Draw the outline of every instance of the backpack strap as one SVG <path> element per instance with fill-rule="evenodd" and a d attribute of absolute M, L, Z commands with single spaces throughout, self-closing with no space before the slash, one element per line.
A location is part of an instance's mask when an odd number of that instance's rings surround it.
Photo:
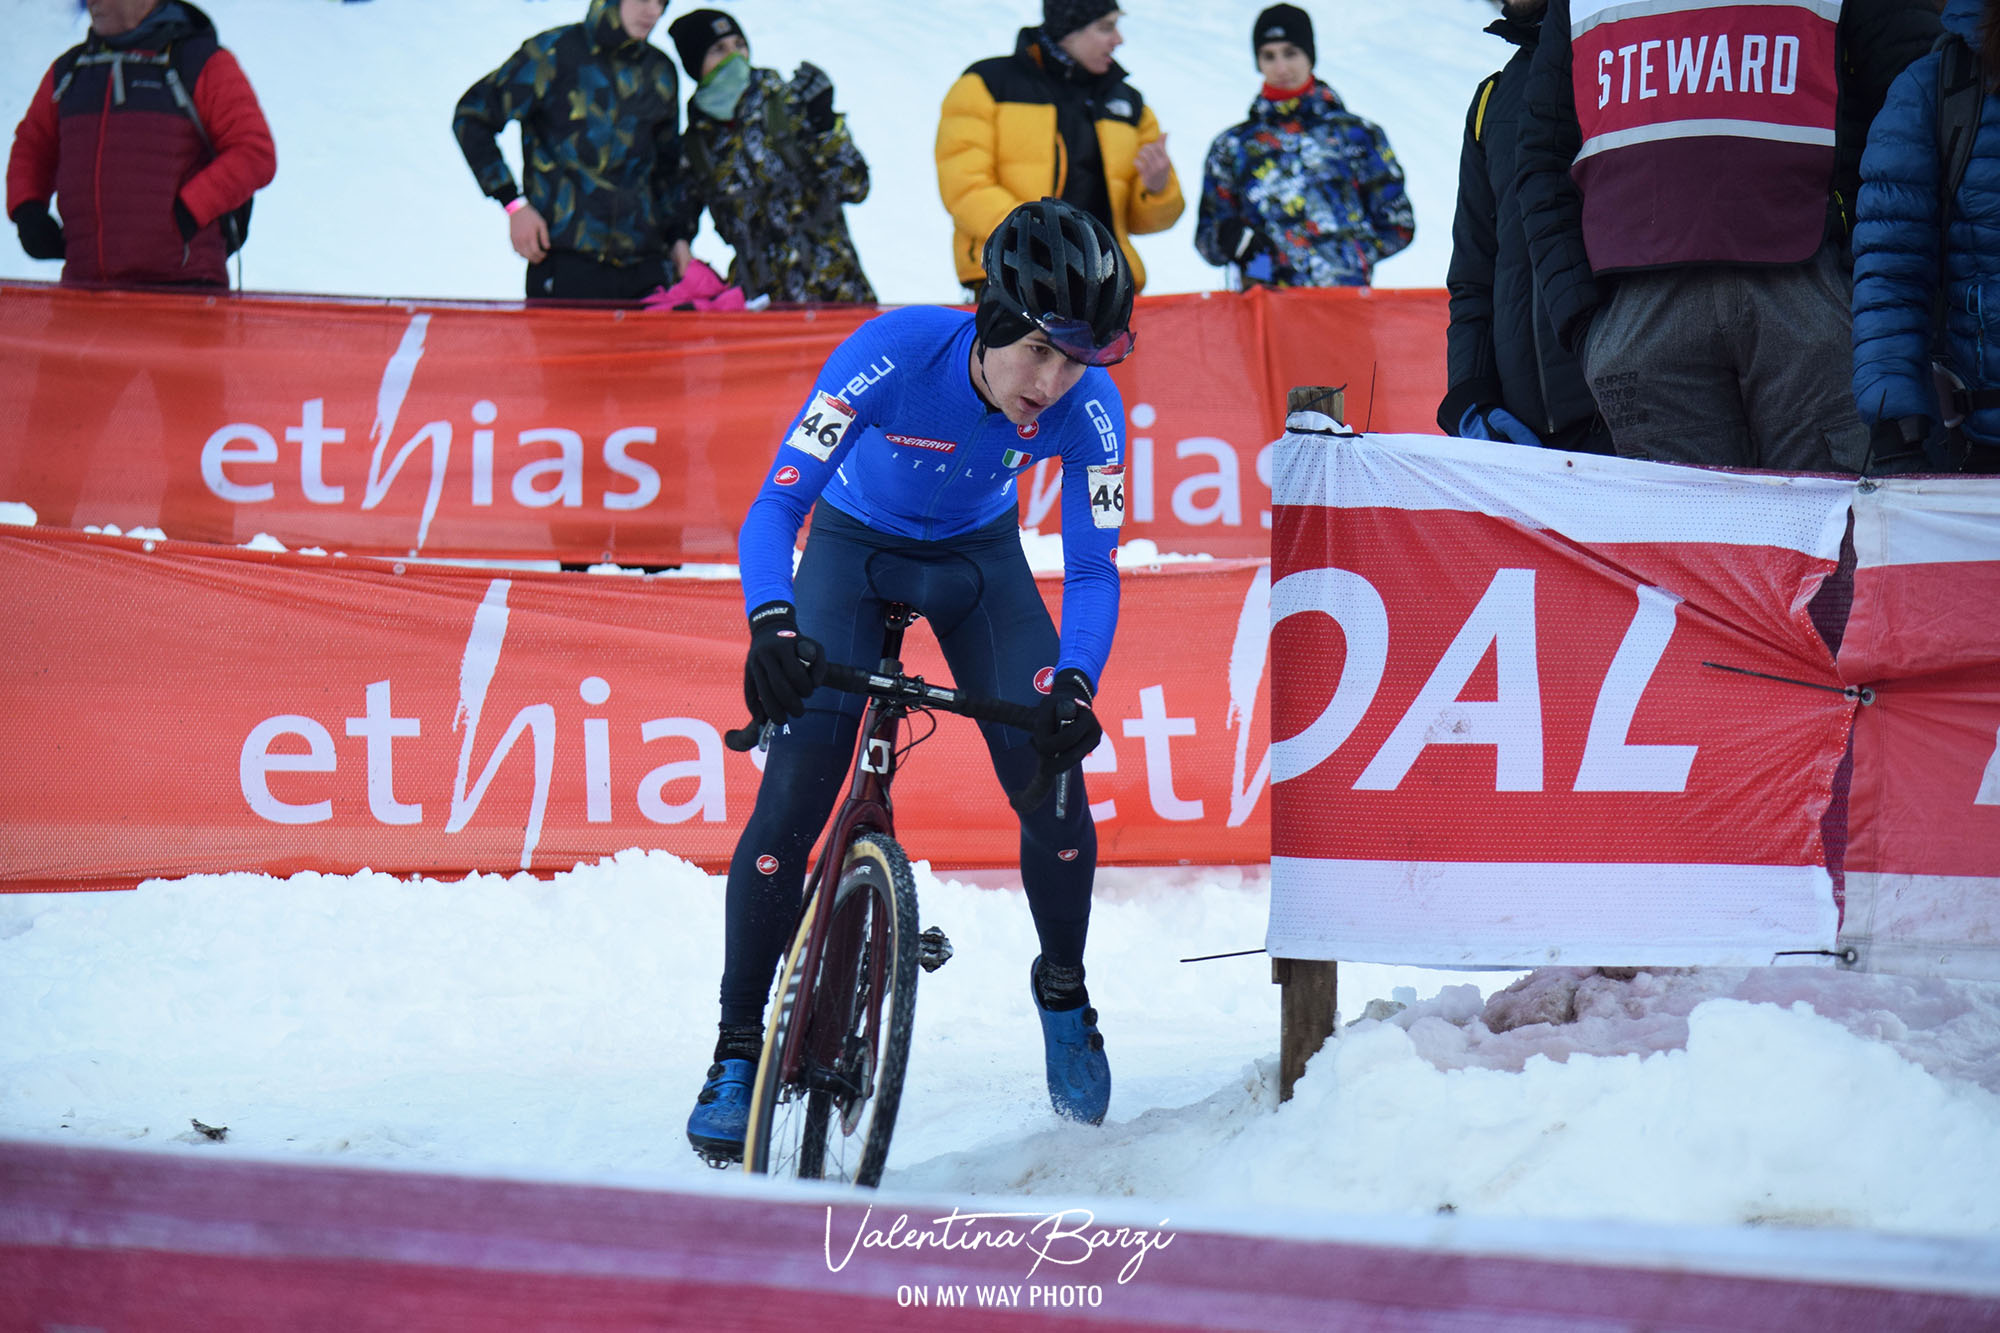
<path fill-rule="evenodd" d="M 164 65 L 164 78 L 177 107 L 190 121 L 210 161 L 219 156 L 180 71 L 184 58 L 192 55 L 186 43 L 176 42 L 161 60 Z M 225 246 L 225 254 L 233 255 L 238 252 L 246 241 L 255 197 L 242 205 L 224 214 L 218 219 Z"/>

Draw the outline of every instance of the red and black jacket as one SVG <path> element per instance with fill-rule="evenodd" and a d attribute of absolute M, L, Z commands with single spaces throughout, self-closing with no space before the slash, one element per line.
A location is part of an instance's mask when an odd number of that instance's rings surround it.
<path fill-rule="evenodd" d="M 24 203 L 55 200 L 64 228 L 66 282 L 228 285 L 223 221 L 275 176 L 276 159 L 272 138 L 252 88 L 232 54 L 220 46 L 210 18 L 185 0 L 166 0 L 133 31 L 111 40 L 94 33 L 51 65 L 17 131 L 7 173 L 7 213 L 11 218 Z M 176 219 L 175 203 L 183 207 L 192 235 Z"/>

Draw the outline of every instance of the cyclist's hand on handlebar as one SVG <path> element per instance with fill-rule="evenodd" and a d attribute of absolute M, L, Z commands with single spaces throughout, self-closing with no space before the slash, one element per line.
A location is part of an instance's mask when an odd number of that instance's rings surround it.
<path fill-rule="evenodd" d="M 1066 770 L 1078 763 L 1096 747 L 1104 734 L 1091 706 L 1093 693 L 1089 678 L 1080 670 L 1070 666 L 1056 673 L 1050 694 L 1037 708 L 1030 740 L 1049 772 Z"/>
<path fill-rule="evenodd" d="M 798 633 L 794 607 L 788 602 L 774 601 L 761 605 L 750 614 L 752 637 L 745 665 L 744 696 L 751 715 L 761 721 L 781 722 L 804 714 L 806 699 L 825 676 L 825 654 L 817 642 Z"/>

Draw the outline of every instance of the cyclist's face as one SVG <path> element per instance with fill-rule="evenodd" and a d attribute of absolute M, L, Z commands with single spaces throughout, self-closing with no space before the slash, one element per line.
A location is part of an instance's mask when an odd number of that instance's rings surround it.
<path fill-rule="evenodd" d="M 1040 415 L 1078 383 L 1086 368 L 1057 350 L 1038 329 L 1018 341 L 1003 347 L 986 349 L 983 358 L 975 354 L 972 369 L 975 385 L 1014 425 L 1023 426 L 1033 423 Z"/>

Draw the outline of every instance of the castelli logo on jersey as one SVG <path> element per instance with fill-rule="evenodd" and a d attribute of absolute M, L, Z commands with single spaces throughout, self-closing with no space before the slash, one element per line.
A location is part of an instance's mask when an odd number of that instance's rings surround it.
<path fill-rule="evenodd" d="M 1035 438 L 1039 430 L 1039 420 L 1017 426 L 1017 435 L 1024 440 L 1030 440 Z"/>
<path fill-rule="evenodd" d="M 779 866 L 779 862 L 776 857 L 767 853 L 760 856 L 756 862 L 757 869 L 764 875 L 769 876 L 775 873 Z"/>
<path fill-rule="evenodd" d="M 1054 670 L 1053 666 L 1045 666 L 1036 673 L 1033 681 L 1034 687 L 1039 693 L 1046 694 L 1051 693 Z"/>
<path fill-rule="evenodd" d="M 1059 860 L 1066 862 L 1074 861 L 1078 857 L 1079 853 L 1078 849 L 1072 848 L 1059 851 L 1057 855 Z"/>
<path fill-rule="evenodd" d="M 786 465 L 778 470 L 774 477 L 775 483 L 780 486 L 791 486 L 797 483 L 800 477 L 799 470 L 795 466 Z"/>

